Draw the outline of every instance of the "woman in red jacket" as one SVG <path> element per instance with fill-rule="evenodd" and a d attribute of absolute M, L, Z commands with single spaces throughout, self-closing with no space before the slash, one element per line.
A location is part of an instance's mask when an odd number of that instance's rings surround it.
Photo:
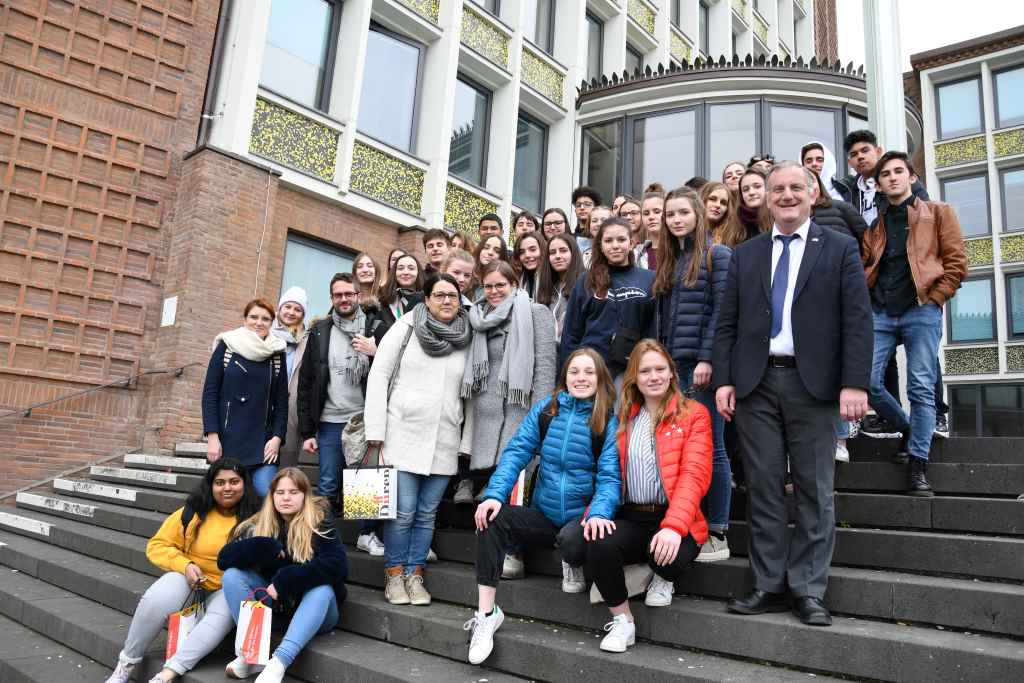
<path fill-rule="evenodd" d="M 586 569 L 614 617 L 600 646 L 605 651 L 622 652 L 635 643 L 635 627 L 628 600 L 626 565 L 645 563 L 647 567 L 630 567 L 629 575 L 655 573 L 647 589 L 645 604 L 651 607 L 671 605 L 675 580 L 697 555 L 708 534 L 708 526 L 699 506 L 710 485 L 712 469 L 712 442 L 711 419 L 705 407 L 681 395 L 675 363 L 664 347 L 654 339 L 643 339 L 633 348 L 625 374 L 619 419 L 618 440 L 623 492 L 613 531 L 589 543 Z"/>

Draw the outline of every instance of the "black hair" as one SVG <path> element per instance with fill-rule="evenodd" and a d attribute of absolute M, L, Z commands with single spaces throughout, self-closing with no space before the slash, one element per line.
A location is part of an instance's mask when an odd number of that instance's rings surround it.
<path fill-rule="evenodd" d="M 451 236 L 445 230 L 438 228 L 433 228 L 424 232 L 422 236 L 422 242 L 425 249 L 428 242 L 438 238 L 443 239 L 450 248 L 451 244 Z"/>
<path fill-rule="evenodd" d="M 805 145 L 801 148 L 800 158 L 799 162 L 803 165 L 806 154 L 810 151 L 814 149 L 821 150 L 824 154 L 824 148 L 822 144 L 818 142 L 812 142 Z"/>
<path fill-rule="evenodd" d="M 333 285 L 337 282 L 342 281 L 351 284 L 358 293 L 360 290 L 360 284 L 352 273 L 347 273 L 337 272 L 332 278 L 329 285 L 329 292 L 333 295 Z"/>
<path fill-rule="evenodd" d="M 701 176 L 695 176 L 687 180 L 684 184 L 685 186 L 698 191 L 705 185 L 709 182 L 707 179 Z"/>
<path fill-rule="evenodd" d="M 503 227 L 502 221 L 499 215 L 495 213 L 489 213 L 482 215 L 478 222 L 478 228 L 485 221 L 493 221 L 498 223 L 499 227 Z"/>
<path fill-rule="evenodd" d="M 595 188 L 587 186 L 581 186 L 574 189 L 570 199 L 574 205 L 579 198 L 590 198 L 596 206 L 604 203 L 601 195 Z"/>
<path fill-rule="evenodd" d="M 863 129 L 850 132 L 845 136 L 843 144 L 845 154 L 848 154 L 850 149 L 856 144 L 865 142 L 877 148 L 878 144 L 876 135 L 869 130 Z"/>
<path fill-rule="evenodd" d="M 428 276 L 423 286 L 423 293 L 425 298 L 430 297 L 434 288 L 438 284 L 443 281 L 450 284 L 455 288 L 456 292 L 462 292 L 457 282 L 454 277 L 446 273 L 434 273 Z"/>
<path fill-rule="evenodd" d="M 262 505 L 262 500 L 256 493 L 250 474 L 244 465 L 236 459 L 228 457 L 222 457 L 210 465 L 202 479 L 186 500 L 181 514 L 183 537 L 193 517 L 198 516 L 200 521 L 196 528 L 197 532 L 207 513 L 216 506 L 213 496 L 213 482 L 222 471 L 233 471 L 243 480 L 243 495 L 234 509 L 236 521 L 235 525 L 257 513 Z M 186 536 L 186 551 L 188 543 Z"/>
<path fill-rule="evenodd" d="M 876 183 L 885 165 L 894 160 L 901 160 L 905 165 L 909 175 L 917 175 L 909 156 L 905 152 L 897 151 L 890 151 L 883 154 L 876 166 L 874 172 L 874 176 Z"/>
<path fill-rule="evenodd" d="M 555 213 L 559 214 L 565 223 L 566 233 L 569 229 L 569 220 L 567 215 L 565 211 L 560 208 L 553 207 L 545 210 L 544 211 L 541 219 L 542 223 L 541 227 L 543 228 L 543 221 L 546 216 L 551 213 Z"/>

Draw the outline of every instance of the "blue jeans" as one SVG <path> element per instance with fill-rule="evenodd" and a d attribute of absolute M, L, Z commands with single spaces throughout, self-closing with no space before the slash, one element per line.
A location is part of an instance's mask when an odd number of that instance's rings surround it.
<path fill-rule="evenodd" d="M 433 536 L 436 513 L 450 477 L 446 475 L 421 475 L 398 471 L 398 507 L 396 520 L 384 522 L 385 568 L 404 567 L 409 571 L 425 565 Z"/>
<path fill-rule="evenodd" d="M 250 472 L 254 488 L 260 498 L 265 498 L 268 494 L 271 483 L 278 470 L 277 464 L 264 464 L 251 469 Z"/>
<path fill-rule="evenodd" d="M 341 470 L 344 459 L 341 437 L 345 423 L 320 422 L 317 436 L 319 471 L 319 477 L 316 489 L 317 495 L 324 497 L 333 504 L 337 499 L 341 481 Z"/>
<path fill-rule="evenodd" d="M 837 439 L 842 440 L 848 439 L 850 436 L 851 428 L 849 422 L 840 418 L 835 424 L 835 434 Z"/>
<path fill-rule="evenodd" d="M 306 644 L 317 634 L 327 633 L 335 627 L 339 620 L 339 612 L 333 588 L 329 585 L 319 585 L 306 591 L 292 616 L 285 635 L 273 654 L 286 667 L 290 666 Z M 253 589 L 264 587 L 265 580 L 255 571 L 230 568 L 223 573 L 222 588 L 233 618 L 237 626 L 241 604 Z"/>
<path fill-rule="evenodd" d="M 869 404 L 878 414 L 904 433 L 909 430 L 908 452 L 911 456 L 928 460 L 935 423 L 935 408 L 936 358 L 942 331 L 942 309 L 933 302 L 923 305 L 916 305 L 899 317 L 893 317 L 881 312 L 873 312 L 874 348 Z M 911 408 L 909 417 L 904 411 L 898 400 L 887 391 L 884 385 L 885 369 L 897 345 L 903 342 L 908 362 L 907 391 Z"/>
<path fill-rule="evenodd" d="M 721 533 L 728 529 L 731 509 L 732 485 L 732 477 L 731 464 L 724 443 L 724 421 L 716 408 L 713 388 L 709 387 L 704 390 L 694 391 L 693 398 L 706 407 L 711 415 L 713 443 L 713 467 L 711 484 L 706 495 L 707 518 L 709 530 Z M 693 372 L 696 366 L 680 367 L 680 384 L 684 391 L 691 387 Z"/>

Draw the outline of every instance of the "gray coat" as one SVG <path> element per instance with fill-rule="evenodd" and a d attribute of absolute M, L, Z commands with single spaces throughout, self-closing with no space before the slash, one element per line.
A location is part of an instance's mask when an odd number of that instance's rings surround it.
<path fill-rule="evenodd" d="M 493 467 L 498 463 L 501 453 L 534 403 L 552 393 L 555 383 L 557 353 L 554 318 L 547 307 L 533 302 L 531 306 L 534 329 L 534 356 L 533 388 L 527 407 L 510 405 L 500 397 L 497 390 L 499 374 L 505 346 L 507 324 L 491 331 L 488 340 L 488 357 L 489 361 L 488 390 L 472 398 L 473 434 L 471 457 L 471 469 L 478 470 Z"/>

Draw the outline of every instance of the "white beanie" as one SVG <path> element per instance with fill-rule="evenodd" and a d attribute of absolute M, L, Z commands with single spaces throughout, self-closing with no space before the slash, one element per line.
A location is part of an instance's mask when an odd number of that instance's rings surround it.
<path fill-rule="evenodd" d="M 283 293 L 279 301 L 278 309 L 284 304 L 290 302 L 297 304 L 303 309 L 303 313 L 306 314 L 308 307 L 308 297 L 306 291 L 302 288 L 298 286 L 292 286 Z"/>

